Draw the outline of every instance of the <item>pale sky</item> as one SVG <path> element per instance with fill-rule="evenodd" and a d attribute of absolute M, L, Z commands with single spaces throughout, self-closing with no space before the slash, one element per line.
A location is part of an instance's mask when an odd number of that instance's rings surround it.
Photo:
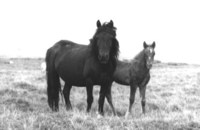
<path fill-rule="evenodd" d="M 93 0 L 23 0 L 0 0 L 0 56 L 15 57 L 44 57 L 47 49 L 59 40 L 64 39 L 73 41 L 82 44 L 89 44 L 89 39 L 94 35 L 96 28 L 96 22 L 98 19 L 102 22 L 113 20 L 114 24 L 117 28 L 117 38 L 120 44 L 120 57 L 131 59 L 143 48 L 143 41 L 149 43 L 156 42 L 156 46 L 155 50 L 156 54 L 155 59 L 156 59 L 166 62 L 178 62 L 195 63 L 200 64 L 200 0 L 122 0 L 99 0 L 101 1 Z"/>

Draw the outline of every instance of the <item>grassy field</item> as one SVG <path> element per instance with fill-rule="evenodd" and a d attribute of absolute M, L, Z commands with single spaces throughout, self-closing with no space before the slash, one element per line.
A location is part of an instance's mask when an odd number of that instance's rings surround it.
<path fill-rule="evenodd" d="M 141 108 L 139 94 L 137 90 L 135 105 L 133 107 L 133 113 L 127 118 L 124 117 L 127 110 L 129 102 L 129 96 L 130 90 L 129 86 L 123 86 L 114 83 L 112 88 L 113 102 L 118 116 L 113 117 L 110 107 L 106 101 L 104 107 L 105 113 L 105 117 L 98 118 L 97 110 L 99 93 L 99 87 L 95 86 L 93 91 L 94 99 L 91 112 L 86 114 L 86 92 L 85 88 L 79 88 L 73 87 L 72 89 L 70 98 L 72 103 L 73 109 L 72 111 L 66 111 L 62 100 L 60 100 L 60 111 L 55 113 L 51 111 L 47 104 L 46 85 L 45 72 L 42 72 L 40 66 L 44 59 L 11 59 L 15 63 L 11 64 L 5 59 L 0 59 L 0 130 L 57 130 L 61 129 L 74 130 L 91 130 L 95 129 L 100 130 L 108 130 L 112 129 L 117 130 L 135 129 L 142 130 L 187 130 L 200 129 L 200 66 L 196 65 L 178 64 L 174 63 L 162 64 L 155 64 L 151 72 L 151 79 L 147 87 L 146 98 L 147 105 L 146 106 L 147 113 L 143 116 Z"/>

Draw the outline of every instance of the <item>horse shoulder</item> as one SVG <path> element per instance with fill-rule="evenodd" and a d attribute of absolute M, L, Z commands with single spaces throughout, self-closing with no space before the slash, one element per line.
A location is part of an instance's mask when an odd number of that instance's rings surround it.
<path fill-rule="evenodd" d="M 83 75 L 85 78 L 91 76 L 95 74 L 95 70 L 97 69 L 94 69 L 98 67 L 96 63 L 95 62 L 94 58 L 92 56 L 88 56 L 88 57 L 85 61 L 83 69 Z"/>

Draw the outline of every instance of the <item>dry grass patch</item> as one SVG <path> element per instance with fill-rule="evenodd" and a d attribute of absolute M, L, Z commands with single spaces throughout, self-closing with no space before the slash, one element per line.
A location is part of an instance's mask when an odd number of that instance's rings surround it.
<path fill-rule="evenodd" d="M 14 63 L 12 64 L 6 64 L 0 62 L 1 67 L 0 72 L 0 129 L 6 130 L 10 129 L 25 130 L 44 130 L 48 129 L 55 130 L 59 129 L 80 130 L 90 129 L 91 130 L 97 129 L 98 130 L 108 129 L 121 130 L 131 129 L 146 130 L 170 130 L 174 129 L 177 130 L 200 129 L 200 66 L 172 64 L 166 65 L 167 64 L 155 65 L 151 72 L 151 79 L 147 87 L 146 98 L 146 115 L 142 114 L 140 98 L 138 90 L 137 89 L 135 102 L 133 106 L 132 115 L 125 119 L 125 114 L 129 106 L 130 86 L 124 86 L 114 83 L 112 89 L 113 103 L 116 109 L 117 116 L 113 117 L 111 109 L 106 100 L 104 106 L 105 116 L 99 118 L 97 111 L 98 107 L 99 87 L 95 86 L 93 91 L 94 97 L 94 101 L 92 105 L 92 109 L 90 113 L 86 113 L 87 101 L 86 89 L 75 87 L 72 88 L 70 97 L 73 109 L 72 111 L 66 111 L 64 103 L 60 99 L 60 111 L 55 113 L 50 110 L 47 103 L 45 73 L 41 71 L 40 64 L 45 60 L 41 59 L 12 59 Z"/>

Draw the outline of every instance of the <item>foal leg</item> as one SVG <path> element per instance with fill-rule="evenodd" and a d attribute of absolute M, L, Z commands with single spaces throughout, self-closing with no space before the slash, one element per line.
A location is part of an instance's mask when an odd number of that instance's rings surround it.
<path fill-rule="evenodd" d="M 137 85 L 133 84 L 131 84 L 130 87 L 130 97 L 129 110 L 128 109 L 129 113 L 132 113 L 132 106 L 135 100 L 135 95 L 137 87 Z"/>
<path fill-rule="evenodd" d="M 146 86 L 149 81 L 150 77 L 150 76 L 149 74 L 139 86 L 140 95 L 141 99 L 141 103 L 143 115 L 144 114 L 146 113 L 145 107 L 146 101 L 145 92 L 146 94 Z"/>
<path fill-rule="evenodd" d="M 89 112 L 90 111 L 93 100 L 93 84 L 91 80 L 87 80 L 86 84 L 87 96 L 87 104 L 88 104 L 87 108 L 87 112 Z"/>
<path fill-rule="evenodd" d="M 142 111 L 144 115 L 146 111 L 145 108 L 146 100 L 145 95 L 146 89 L 146 85 L 144 86 L 140 86 L 139 88 L 141 100 Z"/>
<path fill-rule="evenodd" d="M 112 102 L 111 88 L 112 83 L 112 81 L 107 88 L 106 97 L 109 104 L 111 108 L 114 115 L 115 117 L 116 113 L 115 109 Z"/>
<path fill-rule="evenodd" d="M 71 103 L 69 98 L 70 96 L 70 91 L 72 87 L 71 85 L 67 85 L 66 82 L 64 88 L 63 92 L 65 100 L 66 106 L 67 111 L 68 110 L 72 109 Z"/>

